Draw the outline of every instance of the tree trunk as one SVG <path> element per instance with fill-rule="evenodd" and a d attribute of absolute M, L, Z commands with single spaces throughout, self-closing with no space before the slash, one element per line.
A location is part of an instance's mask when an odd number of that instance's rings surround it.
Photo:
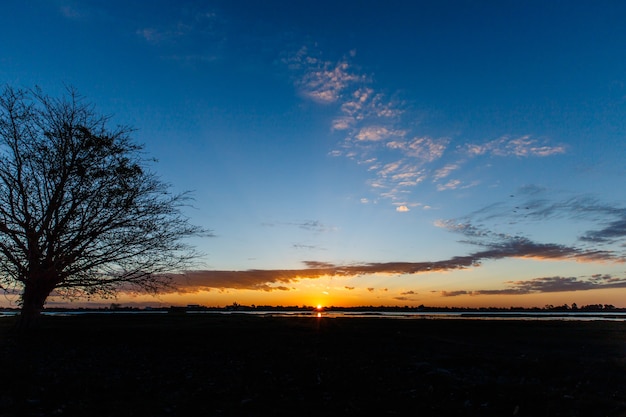
<path fill-rule="evenodd" d="M 43 288 L 39 286 L 26 284 L 21 299 L 22 305 L 20 315 L 17 324 L 18 329 L 23 330 L 35 327 L 39 321 L 44 304 L 52 289 Z"/>

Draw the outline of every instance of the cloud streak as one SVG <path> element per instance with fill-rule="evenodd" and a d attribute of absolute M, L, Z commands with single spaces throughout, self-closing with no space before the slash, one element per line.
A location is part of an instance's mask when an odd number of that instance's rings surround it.
<path fill-rule="evenodd" d="M 242 271 L 208 270 L 189 271 L 180 275 L 173 275 L 173 285 L 179 293 L 233 289 L 237 290 L 276 291 L 287 291 L 295 284 L 304 279 L 315 279 L 325 277 L 353 277 L 379 274 L 388 275 L 409 275 L 457 270 L 479 267 L 484 260 L 498 260 L 508 258 L 520 258 L 542 260 L 570 260 L 582 262 L 624 262 L 624 259 L 618 257 L 610 251 L 593 251 L 556 244 L 544 244 L 536 243 L 524 238 L 512 238 L 507 241 L 491 245 L 485 249 L 463 256 L 456 256 L 446 260 L 417 262 L 392 262 L 343 265 L 317 261 L 305 261 L 305 268 L 299 269 L 248 270 Z M 537 281 L 524 284 L 520 281 L 507 291 L 511 292 L 532 291 L 542 285 L 546 289 L 548 284 Z M 597 281 L 609 285 L 622 285 L 622 280 L 609 282 L 605 277 L 598 277 L 593 283 Z"/>
<path fill-rule="evenodd" d="M 619 246 L 625 247 L 626 243 L 626 208 L 620 205 L 613 205 L 605 203 L 586 195 L 580 195 L 558 199 L 554 199 L 553 193 L 535 186 L 528 186 L 518 190 L 518 196 L 511 194 L 510 201 L 496 203 L 476 211 L 460 219 L 442 220 L 436 221 L 436 226 L 445 228 L 453 232 L 462 234 L 472 239 L 504 239 L 506 235 L 493 233 L 487 230 L 484 224 L 492 222 L 502 223 L 503 219 L 510 223 L 516 223 L 522 221 L 529 223 L 533 222 L 540 223 L 559 220 L 575 221 L 581 224 L 589 224 L 589 229 L 583 232 L 575 238 L 578 243 L 592 247 Z M 474 240 L 468 243 L 477 243 Z M 476 224 L 483 225 L 479 228 Z"/>
<path fill-rule="evenodd" d="M 298 222 L 266 222 L 262 223 L 263 226 L 272 227 L 279 225 L 288 226 L 294 226 L 300 229 L 308 231 L 320 233 L 337 231 L 336 227 L 325 224 L 318 220 L 305 220 Z"/>
<path fill-rule="evenodd" d="M 288 285 L 297 283 L 303 279 L 315 279 L 325 277 L 351 277 L 365 275 L 380 274 L 399 275 L 448 270 L 453 269 L 462 269 L 472 265 L 470 258 L 460 257 L 445 261 L 433 262 L 405 262 L 371 263 L 355 265 L 337 265 L 329 263 L 313 261 L 305 262 L 306 268 L 300 269 L 247 270 L 242 271 L 204 270 L 191 271 L 178 275 L 173 275 L 173 286 L 181 293 L 227 289 L 272 291 L 289 289 Z"/>
<path fill-rule="evenodd" d="M 445 297 L 452 297 L 464 295 L 478 296 L 481 295 L 517 295 L 545 293 L 583 291 L 605 289 L 626 288 L 626 278 L 615 277 L 609 274 L 599 274 L 588 277 L 563 277 L 559 276 L 535 278 L 530 280 L 511 281 L 507 281 L 508 286 L 504 289 L 467 291 L 463 290 L 451 291 L 442 291 L 441 295 Z"/>
<path fill-rule="evenodd" d="M 611 221 L 604 227 L 598 230 L 591 230 L 586 232 L 580 239 L 584 241 L 598 243 L 614 243 L 626 238 L 626 211 L 617 215 L 618 219 Z"/>

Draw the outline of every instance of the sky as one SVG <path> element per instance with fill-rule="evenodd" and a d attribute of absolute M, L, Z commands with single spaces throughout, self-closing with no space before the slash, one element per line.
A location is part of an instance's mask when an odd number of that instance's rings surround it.
<path fill-rule="evenodd" d="M 50 95 L 60 95 L 71 85 L 114 124 L 134 126 L 134 137 L 157 162 L 151 168 L 176 192 L 193 191 L 193 206 L 183 209 L 191 223 L 210 229 L 213 235 L 189 240 L 202 255 L 192 271 L 175 278 L 176 288 L 155 296 L 121 293 L 116 300 L 90 300 L 88 305 L 162 306 L 196 304 L 215 306 L 238 304 L 273 305 L 524 306 L 610 304 L 626 308 L 626 24 L 626 3 L 619 1 L 400 1 L 382 1 L 124 0 L 4 0 L 0 5 L 0 82 L 18 88 L 40 87 Z M 0 304 L 15 306 L 15 298 L 0 296 Z M 67 301 L 52 297 L 47 306 L 65 305 Z M 85 300 L 74 300 L 70 305 L 85 305 Z"/>

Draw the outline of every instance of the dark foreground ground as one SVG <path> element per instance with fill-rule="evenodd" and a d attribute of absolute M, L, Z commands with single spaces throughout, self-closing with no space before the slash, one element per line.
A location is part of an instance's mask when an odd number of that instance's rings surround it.
<path fill-rule="evenodd" d="M 469 416 L 626 416 L 626 322 L 501 321 L 356 318 L 334 319 L 196 315 L 88 315 L 72 317 L 46 317 L 36 334 L 11 334 L 12 318 L 0 318 L 0 416 L 359 416 L 364 415 Z"/>

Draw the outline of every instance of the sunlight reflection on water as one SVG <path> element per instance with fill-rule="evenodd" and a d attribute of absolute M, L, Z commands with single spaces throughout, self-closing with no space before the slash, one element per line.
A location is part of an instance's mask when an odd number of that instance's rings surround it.
<path fill-rule="evenodd" d="M 309 317 L 313 315 L 318 318 L 373 318 L 396 319 L 461 319 L 484 320 L 554 320 L 577 321 L 622 321 L 626 320 L 626 313 L 622 312 L 609 313 L 595 312 L 568 313 L 562 312 L 478 312 L 380 312 L 376 311 L 354 312 L 347 311 L 335 312 L 331 311 L 317 312 L 305 312 L 265 311 L 261 312 L 257 311 L 252 312 L 240 311 L 191 311 L 187 314 L 209 314 L 262 316 L 271 317 Z"/>

